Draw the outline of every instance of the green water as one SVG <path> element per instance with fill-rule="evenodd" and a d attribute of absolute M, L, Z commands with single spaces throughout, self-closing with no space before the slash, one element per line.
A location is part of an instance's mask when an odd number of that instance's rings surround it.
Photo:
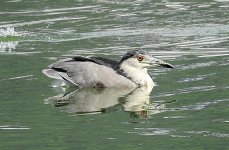
<path fill-rule="evenodd" d="M 28 149 L 35 150 L 65 150 L 69 149 L 84 150 L 100 150 L 115 149 L 134 150 L 165 149 L 222 150 L 229 149 L 229 20 L 229 0 L 205 0 L 197 1 L 158 0 L 154 1 L 146 0 L 128 0 L 124 1 L 118 0 L 97 0 L 91 1 L 63 0 L 54 1 L 48 0 L 1 0 L 0 7 L 0 117 L 0 150 L 24 150 Z M 58 99 L 56 96 L 64 93 L 61 89 L 51 88 L 52 80 L 42 75 L 41 70 L 57 59 L 64 57 L 78 55 L 90 55 L 101 56 L 118 60 L 128 50 L 140 48 L 174 65 L 176 69 L 151 68 L 149 73 L 157 84 L 148 96 L 141 91 L 105 90 L 96 90 L 90 89 L 75 91 L 66 91 L 73 94 L 72 98 Z"/>

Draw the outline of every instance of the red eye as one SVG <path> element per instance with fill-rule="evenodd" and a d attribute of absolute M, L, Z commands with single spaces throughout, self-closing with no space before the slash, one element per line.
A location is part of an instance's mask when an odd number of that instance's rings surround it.
<path fill-rule="evenodd" d="M 144 58 L 145 57 L 141 55 L 137 55 L 137 57 L 138 61 L 142 61 Z"/>

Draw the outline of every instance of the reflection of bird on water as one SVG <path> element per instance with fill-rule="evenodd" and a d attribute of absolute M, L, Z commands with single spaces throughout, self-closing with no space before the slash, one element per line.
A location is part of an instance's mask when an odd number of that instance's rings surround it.
<path fill-rule="evenodd" d="M 44 100 L 45 104 L 52 104 L 56 107 L 60 107 L 62 111 L 72 114 L 76 113 L 77 114 L 85 115 L 94 114 L 105 113 L 119 110 L 121 109 L 125 111 L 130 113 L 131 116 L 136 117 L 147 117 L 150 115 L 158 113 L 165 111 L 165 104 L 152 103 L 150 99 L 150 93 L 152 88 L 146 90 L 143 86 L 142 88 L 136 88 L 138 89 L 130 88 L 126 88 L 121 90 L 116 88 L 105 88 L 101 89 L 89 88 L 79 89 L 71 92 L 67 94 L 60 94 L 56 96 L 51 97 Z"/>
<path fill-rule="evenodd" d="M 132 91 L 133 89 L 128 88 L 121 90 L 120 90 L 116 88 L 105 88 L 101 89 L 89 88 L 85 88 L 83 89 L 79 89 L 66 94 L 60 94 L 56 96 L 52 97 L 49 98 L 45 100 L 45 103 L 50 104 L 50 103 L 55 105 L 54 106 L 60 107 L 60 108 L 69 113 L 86 114 L 94 114 L 101 113 L 107 109 L 116 105 L 119 104 L 119 99 L 123 97 Z"/>
<path fill-rule="evenodd" d="M 133 50 L 135 51 L 130 51 L 125 54 L 120 61 L 115 61 L 110 59 L 98 57 L 83 57 L 79 56 L 60 60 L 50 65 L 48 69 L 44 69 L 42 72 L 49 77 L 63 81 L 68 84 L 76 86 L 80 88 L 88 87 L 99 88 L 110 87 L 127 88 L 132 87 L 130 88 L 145 87 L 153 87 L 154 83 L 150 76 L 148 75 L 147 68 L 151 66 L 161 66 L 170 68 L 174 68 L 172 65 L 156 58 L 141 50 Z"/>

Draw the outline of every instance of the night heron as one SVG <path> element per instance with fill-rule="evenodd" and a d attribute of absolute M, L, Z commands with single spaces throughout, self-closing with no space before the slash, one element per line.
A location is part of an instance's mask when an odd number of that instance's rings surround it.
<path fill-rule="evenodd" d="M 161 66 L 169 68 L 173 68 L 172 65 L 162 60 L 156 58 L 152 56 L 148 53 L 142 50 L 134 50 L 128 52 L 124 55 L 120 61 L 117 61 L 105 58 L 99 57 L 87 57 L 77 56 L 72 58 L 68 58 L 60 60 L 50 65 L 49 64 L 49 69 L 44 69 L 42 72 L 49 77 L 59 80 L 64 81 L 65 84 L 70 85 L 76 86 L 80 88 L 92 87 L 93 88 L 111 88 L 109 87 L 118 88 L 126 88 L 130 87 L 134 88 L 141 87 L 153 87 L 154 83 L 152 79 L 147 72 L 147 68 L 151 66 Z"/>

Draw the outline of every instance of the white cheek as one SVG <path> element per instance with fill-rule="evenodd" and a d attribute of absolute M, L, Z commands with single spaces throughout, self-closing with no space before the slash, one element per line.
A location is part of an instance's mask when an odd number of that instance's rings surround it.
<path fill-rule="evenodd" d="M 137 59 L 133 58 L 132 57 L 129 61 L 128 59 L 128 64 L 133 67 L 137 67 L 137 69 L 140 65 L 140 64 Z"/>

